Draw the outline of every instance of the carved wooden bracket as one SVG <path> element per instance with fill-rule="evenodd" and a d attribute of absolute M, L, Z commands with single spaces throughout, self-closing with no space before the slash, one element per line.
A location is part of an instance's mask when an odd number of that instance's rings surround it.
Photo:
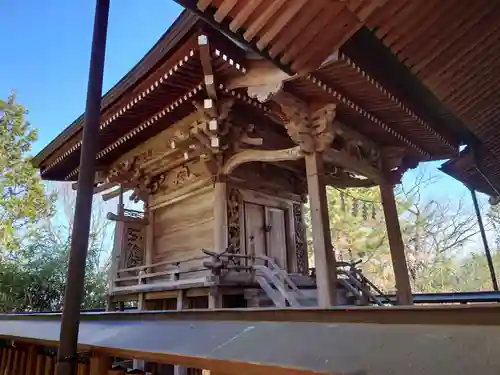
<path fill-rule="evenodd" d="M 305 153 L 322 152 L 331 145 L 335 137 L 335 130 L 333 126 L 333 122 L 336 112 L 336 104 L 327 104 L 319 108 L 312 108 L 302 101 L 295 97 L 283 91 L 281 91 L 273 97 L 274 101 L 279 104 L 287 131 L 292 140 L 300 146 L 301 150 Z"/>
<path fill-rule="evenodd" d="M 229 174 L 240 165 L 245 163 L 258 161 L 261 162 L 274 162 L 296 160 L 305 157 L 299 145 L 291 148 L 279 150 L 247 150 L 239 152 L 229 158 L 222 168 L 222 174 L 227 175 Z"/>

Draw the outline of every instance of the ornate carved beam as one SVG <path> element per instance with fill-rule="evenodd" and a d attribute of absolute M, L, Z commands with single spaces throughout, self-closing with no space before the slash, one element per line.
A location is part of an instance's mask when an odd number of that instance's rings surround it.
<path fill-rule="evenodd" d="M 309 105 L 288 93 L 281 91 L 273 97 L 274 101 L 280 105 L 285 126 L 292 140 L 299 145 L 305 154 L 320 152 L 326 161 L 347 170 L 351 170 L 366 177 L 377 183 L 383 180 L 383 175 L 380 169 L 380 151 L 377 145 L 366 137 L 335 120 L 336 104 L 328 104 L 314 107 Z"/>
<path fill-rule="evenodd" d="M 230 157 L 226 163 L 223 166 L 221 171 L 223 175 L 227 175 L 240 165 L 245 163 L 258 161 L 261 162 L 273 162 L 297 160 L 305 156 L 298 145 L 289 149 L 275 150 L 245 150 L 237 153 Z"/>

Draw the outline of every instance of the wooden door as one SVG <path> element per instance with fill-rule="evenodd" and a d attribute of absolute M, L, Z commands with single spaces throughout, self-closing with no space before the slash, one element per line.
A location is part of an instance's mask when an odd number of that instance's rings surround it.
<path fill-rule="evenodd" d="M 265 213 L 264 206 L 251 203 L 245 203 L 245 246 L 247 255 L 267 255 L 266 250 L 265 221 Z M 264 262 L 256 262 L 261 264 Z"/>
<path fill-rule="evenodd" d="M 285 212 L 283 209 L 277 208 L 266 207 L 267 248 L 267 252 L 268 256 L 275 260 L 276 263 L 282 268 L 286 270 L 287 268 L 287 248 L 286 237 Z"/>

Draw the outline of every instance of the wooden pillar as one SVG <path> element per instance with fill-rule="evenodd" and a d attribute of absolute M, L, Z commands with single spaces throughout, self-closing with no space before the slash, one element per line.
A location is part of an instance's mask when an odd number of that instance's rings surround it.
<path fill-rule="evenodd" d="M 48 355 L 46 355 L 45 358 L 45 363 L 43 373 L 45 375 L 50 375 L 54 374 L 54 360 L 52 356 Z M 60 366 L 59 364 L 58 367 Z"/>
<path fill-rule="evenodd" d="M 222 252 L 227 249 L 228 243 L 228 234 L 227 211 L 227 186 L 225 182 L 216 182 L 214 188 L 214 247 L 216 252 Z"/>
<path fill-rule="evenodd" d="M 13 358 L 12 370 L 11 375 L 17 375 L 19 371 L 20 361 L 20 355 L 21 351 L 17 348 L 14 348 L 13 351 L 14 351 Z"/>
<path fill-rule="evenodd" d="M 78 363 L 77 368 L 77 375 L 89 375 L 90 368 L 89 363 Z"/>
<path fill-rule="evenodd" d="M 120 264 L 121 251 L 123 247 L 125 241 L 124 234 L 124 225 L 125 225 L 123 221 L 115 221 L 115 233 L 111 259 L 111 263 L 109 271 L 109 279 L 108 292 L 111 297 L 115 285 L 115 281 L 118 277 L 118 270 L 120 267 L 119 262 Z M 123 194 L 124 191 L 121 185 L 119 189 L 120 192 L 118 198 L 119 198 L 117 206 L 117 213 L 119 216 L 123 216 L 125 211 L 124 199 Z"/>
<path fill-rule="evenodd" d="M 8 349 L 7 347 L 3 347 L 1 348 L 0 349 L 1 353 L 0 358 L 0 375 L 3 375 L 5 371 L 6 364 L 7 358 Z"/>
<path fill-rule="evenodd" d="M 402 237 L 396 203 L 392 184 L 385 182 L 380 185 L 381 198 L 384 212 L 391 255 L 392 262 L 395 276 L 397 300 L 399 305 L 409 305 L 413 304 L 413 299 L 405 253 L 405 249 Z"/>
<path fill-rule="evenodd" d="M 67 271 L 67 276 L 59 341 L 57 375 L 74 375 L 76 371 L 76 364 L 71 359 L 75 357 L 77 351 L 80 311 L 84 289 L 84 280 L 89 236 L 96 167 L 96 156 L 99 144 L 101 100 L 109 9 L 109 0 L 97 0 L 95 13 L 86 106 L 84 121 L 82 143 L 80 155 L 80 168 L 78 176 L 78 185 L 75 203 L 74 219 Z"/>
<path fill-rule="evenodd" d="M 14 353 L 14 349 L 10 347 L 10 348 L 7 349 L 7 353 L 5 363 L 5 367 L 4 367 L 2 375 L 9 375 L 11 374 L 12 366 L 12 362 Z"/>
<path fill-rule="evenodd" d="M 120 366 L 116 366 L 109 370 L 107 375 L 126 375 L 127 371 L 126 369 Z"/>
<path fill-rule="evenodd" d="M 498 283 L 496 276 L 494 265 L 486 235 L 478 202 L 475 190 L 470 189 L 471 194 L 476 214 L 482 240 L 489 270 L 492 283 L 493 290 L 498 292 L 499 288 Z"/>
<path fill-rule="evenodd" d="M 89 372 L 90 375 L 107 375 L 108 371 L 110 370 L 112 366 L 112 362 L 111 357 L 105 356 L 98 353 L 93 353 L 90 359 Z"/>
<path fill-rule="evenodd" d="M 40 353 L 41 354 L 37 354 L 36 358 L 35 375 L 41 375 L 44 373 L 45 361 L 45 357 L 44 355 Z"/>
<path fill-rule="evenodd" d="M 211 309 L 218 309 L 223 308 L 223 303 L 221 291 L 219 287 L 213 286 L 210 290 L 208 296 L 208 307 Z"/>
<path fill-rule="evenodd" d="M 337 304 L 336 285 L 336 264 L 335 255 L 332 248 L 331 239 L 326 191 L 323 172 L 323 159 L 320 153 L 314 152 L 305 156 L 307 181 L 309 196 L 311 220 L 314 253 L 316 273 L 316 281 L 318 293 L 318 303 L 320 307 L 328 307 Z"/>
<path fill-rule="evenodd" d="M 148 224 L 146 228 L 146 239 L 145 260 L 145 265 L 149 266 L 153 263 L 154 249 L 154 210 L 151 209 L 151 196 L 148 201 L 148 205 L 147 205 L 145 214 L 146 214 L 148 220 Z M 146 272 L 153 272 L 153 270 L 148 268 Z"/>
<path fill-rule="evenodd" d="M 16 375 L 18 374 L 20 375 L 24 375 L 26 370 L 26 359 L 27 353 L 25 349 L 21 349 L 19 355 L 19 363 L 17 367 L 17 371 Z"/>
<path fill-rule="evenodd" d="M 25 375 L 33 375 L 36 373 L 37 353 L 37 348 L 34 346 L 30 346 L 27 352 L 26 359 Z"/>
<path fill-rule="evenodd" d="M 184 291 L 179 289 L 177 297 L 177 310 L 179 311 L 184 309 Z M 178 365 L 174 365 L 174 375 L 187 375 L 187 368 L 183 366 Z"/>

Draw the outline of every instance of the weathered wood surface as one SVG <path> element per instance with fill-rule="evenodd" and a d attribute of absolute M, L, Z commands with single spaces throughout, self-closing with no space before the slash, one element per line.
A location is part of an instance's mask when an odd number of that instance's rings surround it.
<path fill-rule="evenodd" d="M 155 222 L 154 227 L 155 239 L 153 259 L 153 263 L 166 261 L 173 262 L 183 261 L 202 256 L 201 248 L 214 249 L 214 188 L 201 190 L 199 194 L 194 195 L 176 203 L 155 210 L 154 218 Z M 202 268 L 202 259 L 182 264 L 182 268 L 193 268 L 198 267 Z M 199 277 L 200 275 L 195 272 L 187 274 L 181 275 L 182 278 Z"/>
<path fill-rule="evenodd" d="M 81 347 L 124 357 L 136 356 L 149 361 L 169 363 L 218 371 L 223 368 L 233 373 L 254 374 L 270 371 L 274 374 L 297 374 L 313 371 L 317 373 L 386 375 L 391 374 L 417 375 L 438 374 L 467 375 L 477 373 L 484 375 L 497 374 L 500 367 L 500 357 L 496 354 L 500 343 L 499 311 L 497 307 L 484 308 L 470 308 L 396 309 L 392 308 L 335 310 L 260 310 L 272 319 L 302 314 L 311 317 L 315 313 L 326 320 L 322 323 L 307 323 L 248 321 L 237 320 L 259 315 L 259 311 L 225 311 L 225 316 L 235 320 L 216 321 L 208 320 L 222 313 L 208 311 L 204 315 L 202 311 L 160 313 L 83 315 L 80 331 L 79 342 Z M 0 336 L 21 338 L 55 343 L 59 337 L 59 316 L 21 317 L 1 316 L 0 321 Z M 392 317 L 396 323 L 407 321 L 411 324 L 380 324 L 371 323 L 359 324 L 342 322 L 342 318 L 356 320 L 361 315 L 384 321 L 384 317 Z M 488 326 L 472 325 L 481 314 L 475 315 L 482 309 L 495 315 L 496 325 Z M 455 317 L 469 322 L 468 326 L 433 324 L 432 319 L 441 322 L 449 315 L 451 324 Z M 180 317 L 190 313 L 192 318 L 185 320 Z M 484 319 L 479 325 L 489 321 Z"/>

